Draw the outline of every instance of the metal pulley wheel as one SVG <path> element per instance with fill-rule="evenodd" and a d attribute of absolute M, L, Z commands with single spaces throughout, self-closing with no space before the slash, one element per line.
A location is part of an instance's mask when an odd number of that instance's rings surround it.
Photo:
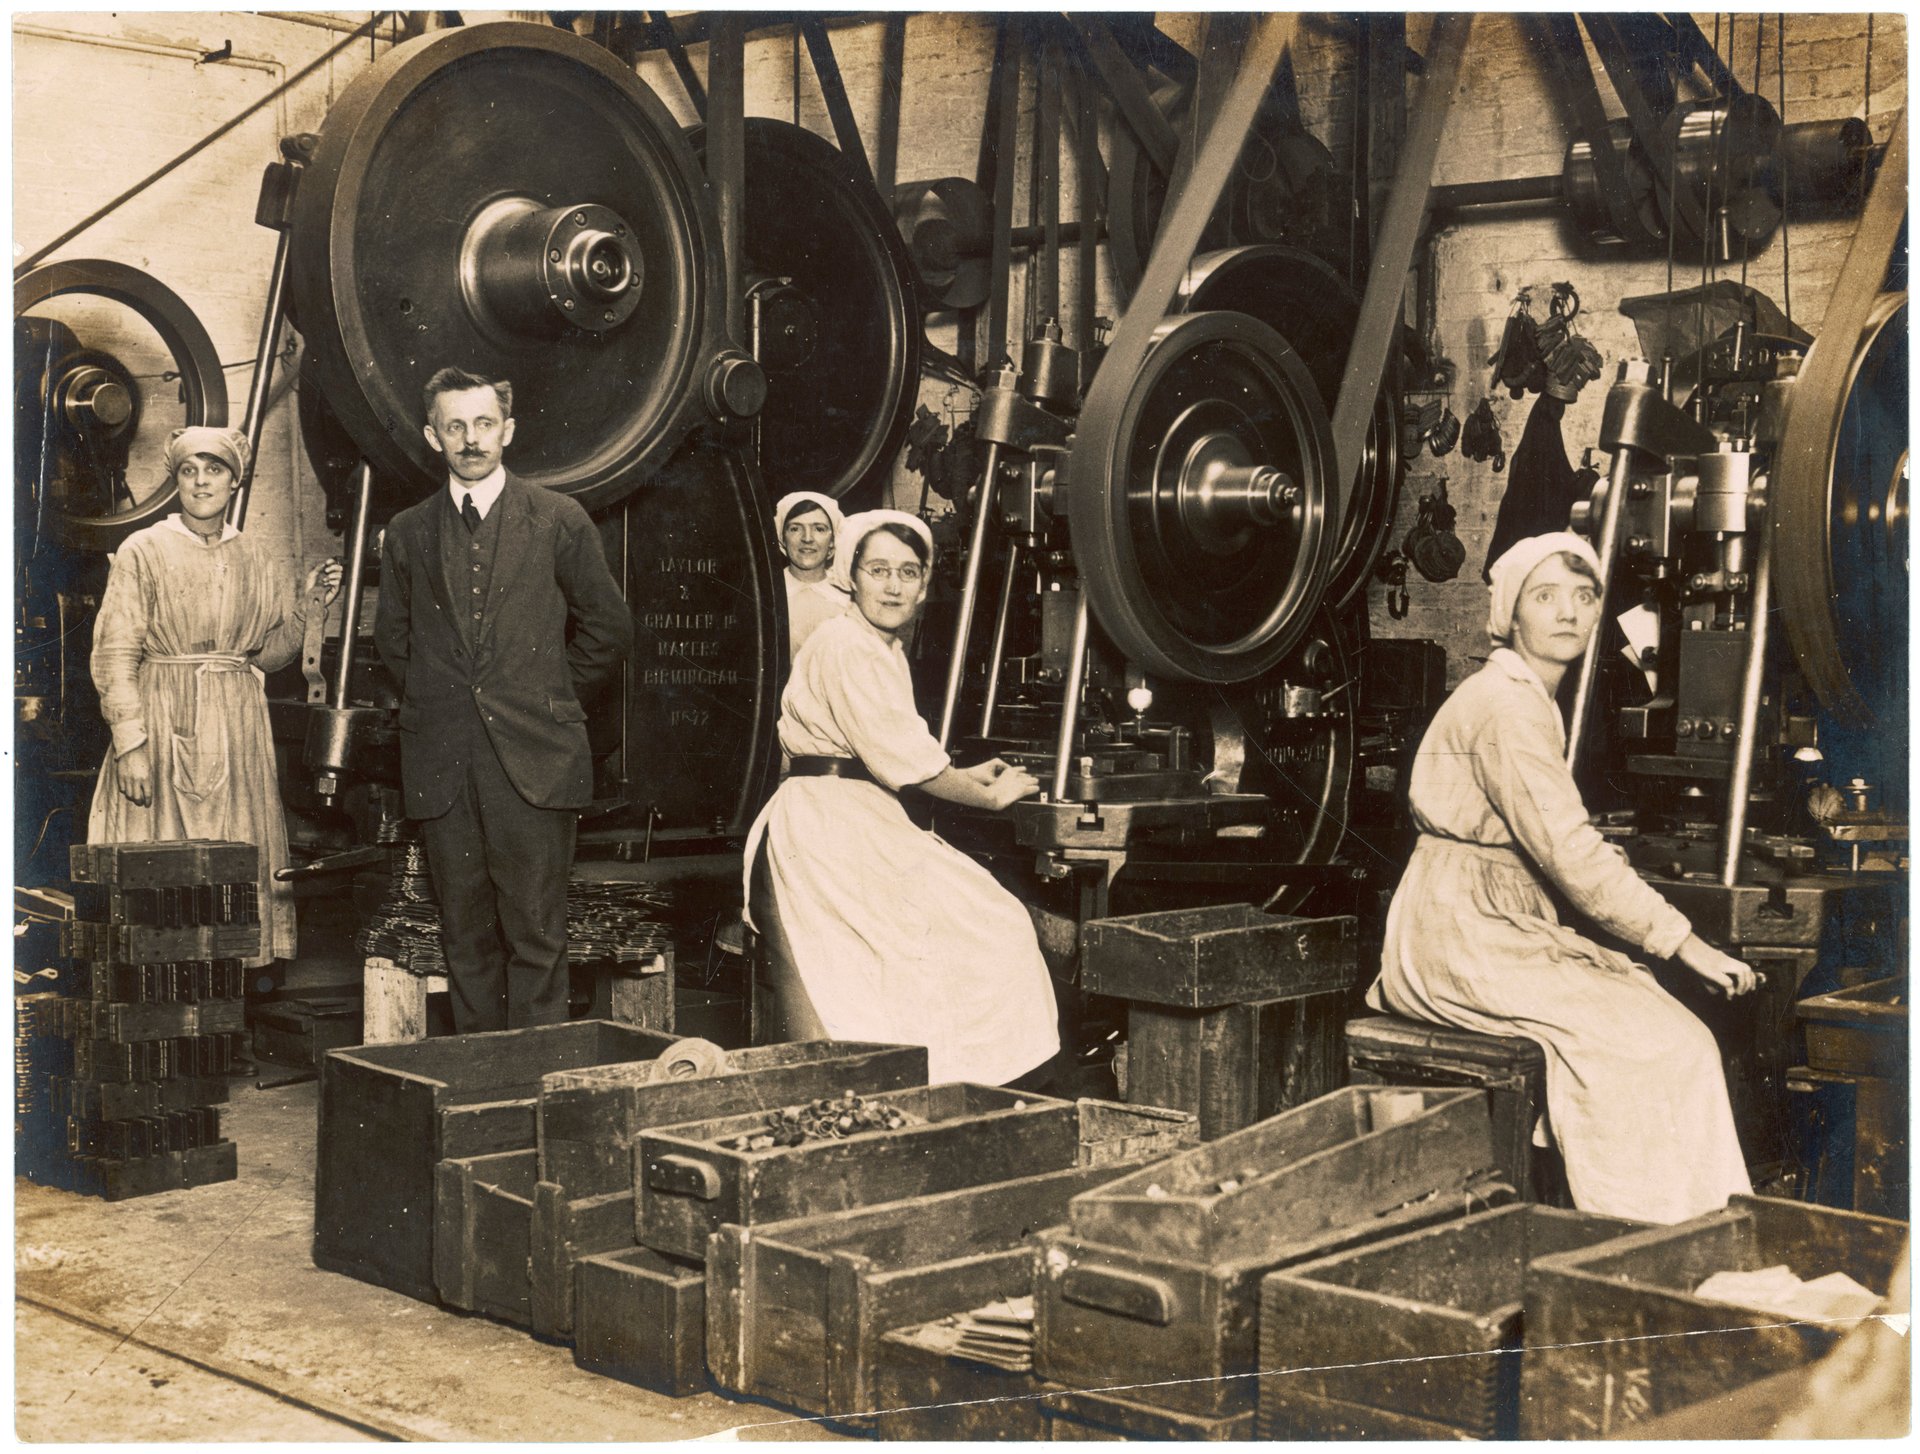
<path fill-rule="evenodd" d="M 612 503 L 634 489 L 704 415 L 752 408 L 752 390 L 735 388 L 754 365 L 726 351 L 717 284 L 722 264 L 705 182 L 676 122 L 653 94 L 603 49 L 552 26 L 488 24 L 432 33 L 393 49 L 354 80 L 331 110 L 293 206 L 290 292 L 295 315 L 329 404 L 381 477 L 424 490 L 444 477 L 444 467 L 422 436 L 421 386 L 448 364 L 515 383 L 513 469 L 526 483 L 568 492 L 590 508 Z"/>
<path fill-rule="evenodd" d="M 1203 250 L 1285 241 L 1320 253 L 1344 250 L 1348 208 L 1343 181 L 1328 150 L 1314 137 L 1288 124 L 1277 103 L 1269 98 L 1260 109 L 1201 243 Z M 1108 253 L 1120 297 L 1129 297 L 1140 280 L 1166 205 L 1169 179 L 1158 171 L 1128 126 L 1115 126 L 1108 196 Z M 1177 133 L 1183 132 L 1191 101 L 1190 89 L 1168 84 L 1155 89 L 1151 98 Z"/>
<path fill-rule="evenodd" d="M 991 203 L 984 190 L 975 182 L 961 177 L 946 177 L 896 185 L 893 202 L 894 221 L 912 261 L 922 306 L 930 310 L 955 310 L 976 307 L 988 300 L 991 289 Z"/>
<path fill-rule="evenodd" d="M 890 478 L 917 400 L 923 333 L 910 262 L 890 213 L 845 155 L 829 142 L 800 127 L 764 117 L 745 122 L 744 228 L 749 342 L 767 375 L 767 397 L 758 414 L 761 467 L 772 495 L 807 489 L 837 497 L 876 498 Z M 704 158 L 705 128 L 687 132 L 693 150 Z"/>
<path fill-rule="evenodd" d="M 1334 454 L 1330 426 L 1311 372 L 1288 342 L 1270 327 L 1240 312 L 1205 312 L 1166 319 L 1156 331 L 1144 360 L 1125 389 L 1090 393 L 1067 464 L 1073 554 L 1095 618 L 1122 651 L 1148 672 L 1183 680 L 1242 683 L 1276 667 L 1296 643 L 1324 598 L 1333 549 L 1325 496 Z"/>
<path fill-rule="evenodd" d="M 1293 346 L 1313 376 L 1324 410 L 1331 417 L 1359 316 L 1359 300 L 1334 268 L 1310 252 L 1282 245 L 1256 245 L 1200 255 L 1185 277 L 1178 305 L 1183 313 L 1225 309 L 1246 313 L 1273 328 Z M 1340 609 L 1363 594 L 1393 525 L 1404 473 L 1400 450 L 1400 354 L 1395 347 L 1377 399 L 1359 467 L 1338 517 L 1327 595 L 1329 605 Z"/>
<path fill-rule="evenodd" d="M 110 300 L 135 314 L 157 333 L 170 355 L 183 405 L 182 425 L 226 424 L 228 396 L 218 353 L 204 327 L 179 295 L 142 270 L 113 261 L 81 259 L 52 262 L 30 271 L 15 283 L 15 434 L 17 553 L 32 553 L 26 540 L 46 537 L 80 550 L 111 552 L 132 532 L 159 521 L 172 507 L 177 494 L 170 480 L 142 498 L 129 493 L 126 483 L 127 456 L 147 401 L 141 385 L 114 351 L 86 346 L 73 330 L 56 319 L 32 316 L 32 310 L 60 296 L 90 296 Z"/>
<path fill-rule="evenodd" d="M 1775 590 L 1795 657 L 1823 707 L 1844 726 L 1885 734 L 1905 723 L 1907 685 L 1909 456 L 1907 295 L 1881 294 L 1859 338 L 1819 337 L 1812 350 L 1839 345 L 1852 351 L 1841 397 L 1824 399 L 1796 389 L 1788 406 L 1789 432 L 1800 410 L 1813 410 L 1825 447 L 1782 458 L 1773 475 L 1771 512 L 1775 521 Z M 1805 380 L 1815 355 L 1811 350 L 1799 376 Z"/>

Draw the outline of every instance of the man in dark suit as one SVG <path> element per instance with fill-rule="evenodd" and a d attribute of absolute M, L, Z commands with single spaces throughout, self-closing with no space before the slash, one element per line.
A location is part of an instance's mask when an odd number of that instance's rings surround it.
<path fill-rule="evenodd" d="M 514 435 L 511 385 L 448 367 L 425 385 L 426 439 L 448 464 L 448 487 L 396 515 L 386 530 L 376 627 L 377 649 L 399 685 L 403 783 L 408 815 L 420 820 L 440 909 L 456 1031 L 461 1033 L 563 1022 L 568 1014 L 567 895 L 579 811 L 592 800 L 591 762 L 583 699 L 614 670 L 632 645 L 631 615 L 607 566 L 597 530 L 575 500 L 519 483 L 500 462 Z"/>

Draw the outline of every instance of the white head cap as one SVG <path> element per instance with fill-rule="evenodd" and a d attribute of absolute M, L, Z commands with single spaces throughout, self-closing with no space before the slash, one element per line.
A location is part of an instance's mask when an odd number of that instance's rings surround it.
<path fill-rule="evenodd" d="M 885 525 L 902 526 L 916 534 L 925 544 L 930 562 L 934 552 L 934 543 L 932 533 L 926 522 L 917 515 L 890 509 L 877 509 L 858 513 L 846 518 L 840 529 L 836 556 L 850 572 L 860 542 L 875 529 Z"/>
<path fill-rule="evenodd" d="M 1491 595 L 1487 632 L 1496 645 L 1510 645 L 1513 616 L 1526 580 L 1541 562 L 1556 554 L 1569 553 L 1584 560 L 1598 579 L 1602 574 L 1599 559 L 1587 539 L 1569 530 L 1524 538 L 1513 545 L 1490 567 Z"/>

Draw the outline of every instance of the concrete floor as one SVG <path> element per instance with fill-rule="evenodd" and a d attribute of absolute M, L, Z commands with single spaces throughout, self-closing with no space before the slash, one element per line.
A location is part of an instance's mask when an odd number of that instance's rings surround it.
<path fill-rule="evenodd" d="M 676 1400 L 581 1371 L 568 1348 L 544 1344 L 518 1329 L 423 1304 L 391 1291 L 315 1268 L 310 1261 L 317 1089 L 314 1084 L 260 1091 L 252 1078 L 236 1080 L 224 1125 L 240 1151 L 238 1181 L 110 1204 L 16 1180 L 16 1434 L 31 1441 L 494 1440 L 818 1439 L 838 1437 L 818 1424 L 771 1406 L 734 1402 L 712 1393 Z"/>

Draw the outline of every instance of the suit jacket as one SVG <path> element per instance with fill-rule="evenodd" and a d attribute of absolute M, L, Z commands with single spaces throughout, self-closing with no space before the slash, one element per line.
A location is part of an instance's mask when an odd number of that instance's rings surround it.
<path fill-rule="evenodd" d="M 396 515 L 386 529 L 375 631 L 378 651 L 400 687 L 399 725 L 406 810 L 412 818 L 435 818 L 448 811 L 465 776 L 465 752 L 480 739 L 458 715 L 476 712 L 508 778 L 528 802 L 546 808 L 581 809 L 592 801 L 591 758 L 582 699 L 614 670 L 632 646 L 630 611 L 606 564 L 598 533 L 584 510 L 570 497 L 526 486 L 510 474 L 494 509 L 503 512 L 484 612 L 473 651 L 465 645 L 441 559 L 441 530 L 459 524 L 444 488 Z"/>

